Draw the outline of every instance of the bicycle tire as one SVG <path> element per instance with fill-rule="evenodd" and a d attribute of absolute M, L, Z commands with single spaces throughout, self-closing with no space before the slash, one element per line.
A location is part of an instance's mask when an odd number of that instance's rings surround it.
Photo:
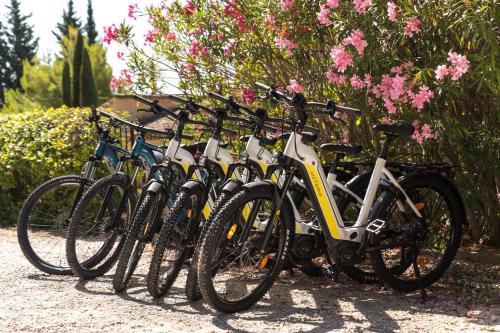
<path fill-rule="evenodd" d="M 417 279 L 409 280 L 404 280 L 401 276 L 401 272 L 394 273 L 390 268 L 387 268 L 381 251 L 377 251 L 371 252 L 370 257 L 371 263 L 376 273 L 383 282 L 392 288 L 399 291 L 408 292 L 416 290 L 422 287 L 427 287 L 440 278 L 448 268 L 456 254 L 461 242 L 462 225 L 465 224 L 465 210 L 460 196 L 458 192 L 450 181 L 442 176 L 436 174 L 420 173 L 415 173 L 401 179 L 400 184 L 407 193 L 413 189 L 425 186 L 434 190 L 442 196 L 448 207 L 452 229 L 451 238 L 448 242 L 442 258 L 436 268 L 429 273 L 423 276 L 419 283 Z M 383 215 L 397 198 L 394 192 L 386 190 L 379 197 L 373 209 L 370 217 L 370 221 L 383 217 Z M 380 236 L 373 236 L 370 246 L 378 246 L 380 243 Z"/>
<path fill-rule="evenodd" d="M 98 252 L 94 254 L 83 262 L 80 262 L 77 251 L 77 244 L 78 230 L 84 219 L 82 215 L 86 212 L 87 206 L 91 204 L 93 199 L 97 196 L 103 195 L 110 186 L 119 187 L 124 191 L 128 180 L 128 176 L 122 173 L 118 173 L 103 178 L 98 181 L 88 189 L 78 204 L 69 226 L 66 241 L 66 254 L 67 260 L 73 274 L 81 278 L 86 280 L 101 276 L 110 270 L 116 261 L 123 245 L 124 237 L 122 237 L 111 255 L 106 259 L 108 255 L 113 249 L 114 242 L 119 235 L 119 231 L 113 233 L 112 237 L 105 242 Z M 137 199 L 135 194 L 135 190 L 129 190 L 128 195 L 128 212 L 131 213 L 135 206 Z M 117 212 L 114 214 L 121 214 L 121 212 Z"/>
<path fill-rule="evenodd" d="M 185 289 L 185 293 L 187 298 L 192 301 L 196 301 L 202 298 L 202 295 L 198 285 L 198 266 L 200 249 L 200 245 L 204 238 L 207 232 L 208 228 L 212 223 L 214 219 L 216 214 L 231 197 L 233 193 L 221 193 L 214 205 L 214 206 L 207 222 L 203 225 L 191 259 L 191 264 L 189 267 L 187 275 Z"/>
<path fill-rule="evenodd" d="M 69 265 L 65 266 L 57 265 L 41 258 L 35 251 L 32 246 L 28 232 L 29 216 L 36 203 L 48 192 L 64 184 L 82 184 L 87 188 L 91 186 L 94 182 L 92 180 L 76 175 L 67 175 L 54 178 L 47 181 L 38 186 L 28 197 L 25 201 L 20 211 L 17 222 L 17 232 L 18 242 L 24 255 L 33 266 L 45 273 L 56 275 L 71 275 L 72 273 Z"/>
<path fill-rule="evenodd" d="M 180 272 L 184 264 L 192 250 L 191 246 L 194 242 L 194 231 L 198 222 L 194 219 L 187 221 L 188 225 L 183 226 L 184 221 L 180 222 L 181 227 L 186 231 L 187 238 L 181 238 L 177 239 L 179 246 L 176 257 L 172 262 L 165 276 L 160 277 L 160 269 L 162 265 L 167 245 L 171 245 L 174 237 L 180 236 L 174 233 L 175 226 L 179 223 L 179 219 L 182 215 L 182 210 L 188 205 L 190 200 L 194 194 L 192 190 L 183 190 L 178 195 L 170 211 L 168 216 L 161 229 L 160 234 L 155 245 L 153 254 L 147 278 L 147 287 L 151 296 L 157 298 L 165 295 L 174 283 Z M 199 206 L 193 210 L 199 210 Z"/>
<path fill-rule="evenodd" d="M 135 213 L 132 219 L 129 230 L 127 231 L 123 247 L 119 256 L 117 267 L 113 280 L 113 287 L 116 292 L 120 292 L 126 289 L 133 274 L 138 264 L 146 243 L 140 237 L 141 230 L 148 222 L 149 214 L 151 210 L 154 216 L 157 214 L 153 206 L 158 200 L 158 195 L 153 192 L 147 192 L 138 204 L 138 208 Z"/>
<path fill-rule="evenodd" d="M 260 300 L 272 286 L 277 276 L 283 268 L 287 250 L 290 246 L 293 236 L 294 220 L 290 214 L 292 208 L 285 202 L 281 210 L 279 220 L 279 237 L 277 253 L 273 265 L 264 279 L 258 284 L 257 288 L 247 295 L 234 301 L 225 300 L 220 297 L 215 289 L 212 279 L 213 275 L 211 264 L 219 239 L 223 234 L 227 226 L 231 216 L 239 216 L 238 211 L 245 203 L 253 199 L 261 198 L 272 201 L 274 193 L 274 189 L 266 185 L 261 188 L 244 189 L 237 194 L 223 206 L 214 219 L 213 223 L 209 226 L 206 237 L 203 240 L 199 256 L 198 274 L 200 291 L 203 297 L 211 306 L 219 311 L 226 313 L 232 313 L 247 309 Z"/>

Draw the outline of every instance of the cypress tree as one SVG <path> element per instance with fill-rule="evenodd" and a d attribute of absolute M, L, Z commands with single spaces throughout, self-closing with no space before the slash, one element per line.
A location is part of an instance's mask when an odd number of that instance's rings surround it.
<path fill-rule="evenodd" d="M 70 66 L 68 62 L 64 60 L 64 65 L 62 75 L 62 104 L 67 106 L 71 106 L 72 104 L 71 87 Z"/>
<path fill-rule="evenodd" d="M 93 106 L 97 106 L 97 94 L 95 80 L 93 74 L 92 67 L 89 54 L 87 48 L 84 48 L 82 61 L 80 81 L 80 106 L 88 107 Z"/>
<path fill-rule="evenodd" d="M 73 61 L 73 70 L 72 87 L 73 91 L 72 95 L 73 101 L 72 106 L 76 107 L 80 106 L 80 77 L 82 60 L 83 52 L 83 37 L 80 31 L 78 33 L 74 50 Z"/>
<path fill-rule="evenodd" d="M 4 27 L 0 21 L 0 109 L 3 105 L 4 99 L 4 89 L 6 89 L 7 79 L 8 74 L 7 74 L 9 69 L 7 64 L 8 54 L 8 50 L 7 45 L 4 39 L 5 33 Z"/>
<path fill-rule="evenodd" d="M 85 26 L 85 30 L 87 35 L 89 44 L 93 44 L 95 43 L 97 39 L 98 33 L 96 30 L 96 26 L 93 13 L 92 0 L 88 0 L 87 11 L 87 22 Z"/>
<path fill-rule="evenodd" d="M 52 32 L 59 42 L 60 42 L 63 36 L 68 36 L 69 26 L 80 28 L 81 24 L 79 18 L 76 17 L 76 13 L 74 7 L 73 0 L 68 0 L 68 6 L 67 10 L 63 10 L 62 22 L 57 24 L 56 29 L 57 30 Z"/>
<path fill-rule="evenodd" d="M 35 38 L 33 30 L 33 26 L 28 24 L 27 20 L 31 17 L 31 14 L 27 15 L 22 15 L 20 11 L 20 2 L 17 0 L 11 0 L 10 6 L 6 6 L 10 13 L 7 16 L 7 21 L 9 25 L 6 31 L 7 53 L 7 57 L 8 69 L 5 81 L 5 89 L 22 89 L 20 81 L 23 73 L 23 61 L 27 59 L 31 62 L 35 55 L 38 47 L 38 38 Z"/>

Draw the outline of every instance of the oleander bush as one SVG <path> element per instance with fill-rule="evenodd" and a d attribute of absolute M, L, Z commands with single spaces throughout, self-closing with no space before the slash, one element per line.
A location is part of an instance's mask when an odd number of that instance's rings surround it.
<path fill-rule="evenodd" d="M 84 120 L 88 115 L 88 109 L 80 109 L 63 107 L 55 109 L 27 111 L 21 114 L 0 115 L 0 225 L 12 225 L 16 220 L 20 207 L 31 191 L 43 182 L 53 177 L 62 175 L 78 173 L 95 146 L 95 136 L 92 127 Z"/>
<path fill-rule="evenodd" d="M 472 239 L 476 241 L 483 239 L 500 246 L 500 175 L 499 156 L 500 136 L 498 98 L 499 91 L 498 6 L 495 0 L 321 0 L 284 0 L 278 1 L 210 0 L 175 1 L 159 1 L 145 8 L 130 4 L 126 21 L 106 28 L 103 43 L 119 42 L 124 46 L 118 57 L 126 57 L 128 68 L 111 81 L 113 87 L 131 85 L 138 92 L 157 92 L 171 83 L 169 71 L 178 75 L 180 88 L 188 93 L 201 94 L 210 90 L 239 96 L 251 105 L 258 93 L 253 86 L 254 81 L 273 83 L 290 91 L 304 91 L 307 98 L 323 100 L 327 98 L 362 109 L 364 115 L 358 120 L 348 120 L 346 125 L 316 118 L 313 122 L 322 128 L 323 141 L 341 139 L 363 143 L 366 157 L 371 157 L 380 146 L 369 125 L 378 121 L 390 122 L 401 121 L 413 122 L 417 127 L 412 142 L 407 142 L 402 150 L 410 153 L 407 160 L 450 162 L 458 166 L 456 180 L 465 200 Z M 134 37 L 134 24 L 139 15 L 146 16 L 151 26 L 143 42 Z"/>

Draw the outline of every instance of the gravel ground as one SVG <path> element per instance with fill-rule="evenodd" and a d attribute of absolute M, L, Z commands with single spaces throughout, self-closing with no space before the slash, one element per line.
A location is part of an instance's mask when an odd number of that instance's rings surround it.
<path fill-rule="evenodd" d="M 486 286 L 486 294 L 477 293 L 477 284 L 468 291 L 465 286 L 456 287 L 454 277 L 471 276 L 470 270 L 461 275 L 451 269 L 441 284 L 432 288 L 428 302 L 422 303 L 417 293 L 405 295 L 373 286 L 362 286 L 351 281 L 342 275 L 340 283 L 333 283 L 325 279 L 311 279 L 297 272 L 292 278 L 288 272 L 283 272 L 277 283 L 264 299 L 248 311 L 231 315 L 220 315 L 202 302 L 191 303 L 185 298 L 183 289 L 184 275 L 177 281 L 170 293 L 163 299 L 154 302 L 148 295 L 144 284 L 145 266 L 142 266 L 128 293 L 118 295 L 113 292 L 111 286 L 112 274 L 92 281 L 80 281 L 74 277 L 49 276 L 34 269 L 23 256 L 18 246 L 15 231 L 11 229 L 0 229 L 0 273 L 1 300 L 0 305 L 0 332 L 126 332 L 130 331 L 147 332 L 168 332 L 172 331 L 211 332 L 228 331 L 251 332 L 294 332 L 298 331 L 325 332 L 331 331 L 360 332 L 370 331 L 377 332 L 399 331 L 404 332 L 459 332 L 500 331 L 498 287 L 498 264 L 484 268 L 489 272 L 494 269 L 493 282 Z M 464 289 L 466 294 L 473 293 L 480 298 L 480 306 L 474 299 L 464 302 Z"/>

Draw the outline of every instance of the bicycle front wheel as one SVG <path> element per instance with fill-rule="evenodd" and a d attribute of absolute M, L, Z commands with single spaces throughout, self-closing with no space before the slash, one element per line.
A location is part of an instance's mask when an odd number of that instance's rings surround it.
<path fill-rule="evenodd" d="M 217 214 L 213 222 L 209 227 L 206 236 L 203 240 L 199 256 L 198 272 L 199 286 L 204 299 L 213 307 L 222 312 L 231 313 L 249 308 L 263 297 L 265 293 L 269 290 L 283 266 L 286 255 L 286 250 L 290 245 L 293 233 L 293 218 L 290 214 L 291 210 L 287 202 L 283 206 L 279 218 L 275 219 L 275 224 L 266 249 L 261 251 L 265 235 L 264 231 L 269 222 L 274 203 L 273 198 L 275 189 L 266 184 L 252 190 L 244 189 L 234 196 Z M 241 212 L 246 205 L 250 207 L 258 207 L 257 217 L 246 235 L 243 231 L 245 224 Z"/>
<path fill-rule="evenodd" d="M 66 260 L 64 244 L 69 224 L 73 211 L 87 189 L 93 184 L 92 180 L 75 175 L 68 175 L 54 178 L 42 184 L 32 192 L 23 205 L 20 211 L 17 223 L 17 231 L 18 241 L 22 251 L 31 264 L 40 270 L 48 274 L 67 275 L 73 274 Z"/>

